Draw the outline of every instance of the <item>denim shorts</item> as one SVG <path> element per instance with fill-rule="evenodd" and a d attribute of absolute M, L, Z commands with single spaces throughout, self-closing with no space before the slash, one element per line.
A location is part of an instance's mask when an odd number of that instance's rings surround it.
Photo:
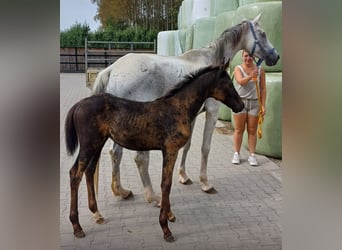
<path fill-rule="evenodd" d="M 241 112 L 235 113 L 233 111 L 233 114 L 240 114 L 247 113 L 248 115 L 257 116 L 258 116 L 259 110 L 259 104 L 258 99 L 250 99 L 242 98 L 242 100 L 244 104 L 244 108 Z"/>

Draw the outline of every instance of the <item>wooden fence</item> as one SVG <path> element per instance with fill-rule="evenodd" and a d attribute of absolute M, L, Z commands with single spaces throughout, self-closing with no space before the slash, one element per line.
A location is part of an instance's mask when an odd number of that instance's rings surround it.
<path fill-rule="evenodd" d="M 99 69 L 107 67 L 121 57 L 128 53 L 156 53 L 156 42 L 117 42 L 95 41 L 89 41 L 85 40 L 85 47 L 78 47 L 60 48 L 60 73 L 85 73 L 90 68 L 94 68 Z"/>

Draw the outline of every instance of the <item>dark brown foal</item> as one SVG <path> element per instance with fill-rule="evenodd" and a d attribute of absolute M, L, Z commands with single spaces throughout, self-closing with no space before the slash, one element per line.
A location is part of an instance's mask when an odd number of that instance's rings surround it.
<path fill-rule="evenodd" d="M 109 137 L 118 144 L 128 149 L 141 151 L 152 150 L 161 150 L 163 155 L 163 164 L 161 186 L 162 196 L 159 220 L 164 235 L 164 239 L 169 242 L 174 241 L 172 234 L 168 227 L 168 221 L 174 222 L 176 218 L 171 211 L 169 198 L 172 182 L 172 174 L 179 149 L 185 145 L 191 133 L 191 124 L 207 98 L 212 97 L 232 108 L 235 113 L 243 110 L 243 104 L 229 76 L 226 71 L 227 65 L 223 66 L 206 67 L 194 75 L 190 75 L 173 89 L 165 95 L 152 102 L 138 102 L 116 97 L 110 94 L 95 95 L 84 99 L 75 104 L 68 113 L 65 124 L 66 142 L 68 153 L 73 155 L 79 142 L 80 146 L 78 157 L 70 171 L 71 196 L 70 217 L 76 237 L 84 237 L 85 235 L 80 225 L 78 215 L 78 189 L 83 173 L 86 174 L 89 208 L 93 213 L 97 223 L 102 223 L 104 220 L 98 210 L 94 190 L 93 174 L 103 146 Z"/>

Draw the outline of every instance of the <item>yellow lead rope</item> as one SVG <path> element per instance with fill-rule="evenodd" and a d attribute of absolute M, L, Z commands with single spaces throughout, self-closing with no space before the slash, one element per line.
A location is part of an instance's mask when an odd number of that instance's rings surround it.
<path fill-rule="evenodd" d="M 259 88 L 258 83 L 258 79 L 260 76 L 260 74 L 258 74 L 259 77 L 253 79 L 256 85 L 256 89 L 258 98 L 259 106 L 258 121 L 258 125 L 257 134 L 259 139 L 263 138 L 262 137 L 262 125 L 264 118 L 262 114 L 261 105 L 261 101 Z"/>

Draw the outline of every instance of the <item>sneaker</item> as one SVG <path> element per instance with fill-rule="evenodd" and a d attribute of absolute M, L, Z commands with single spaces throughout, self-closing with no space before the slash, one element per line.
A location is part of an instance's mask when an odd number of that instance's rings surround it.
<path fill-rule="evenodd" d="M 254 153 L 253 153 L 249 156 L 248 161 L 251 166 L 258 166 L 258 162 L 257 161 Z"/>
<path fill-rule="evenodd" d="M 237 152 L 235 152 L 233 156 L 232 163 L 235 164 L 240 164 L 240 162 L 239 153 Z"/>

